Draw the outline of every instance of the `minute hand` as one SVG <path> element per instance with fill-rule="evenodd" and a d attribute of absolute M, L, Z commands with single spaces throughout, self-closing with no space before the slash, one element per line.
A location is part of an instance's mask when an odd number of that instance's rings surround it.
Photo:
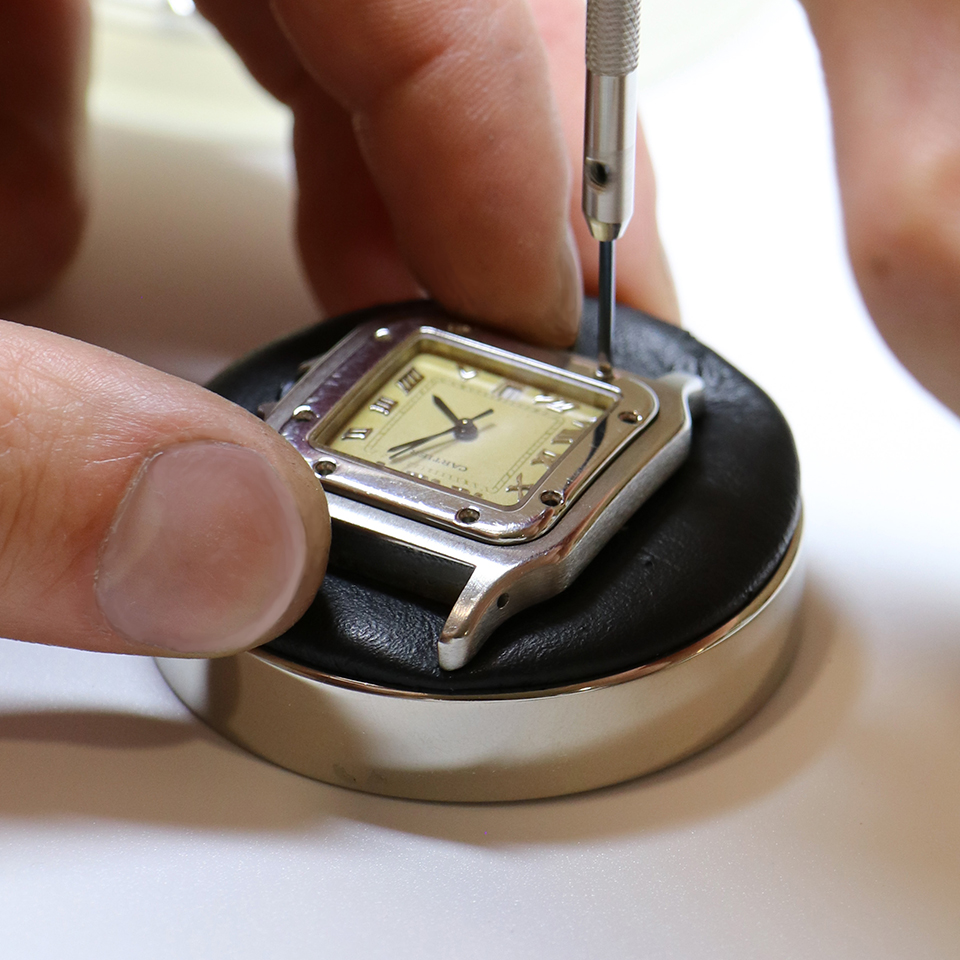
<path fill-rule="evenodd" d="M 445 430 L 435 434 L 402 443 L 388 449 L 386 453 L 395 454 L 391 459 L 395 459 L 398 456 L 432 440 L 442 437 L 460 430 L 464 424 L 471 424 L 476 420 L 494 413 L 493 407 L 471 418 L 466 418 L 460 421 L 455 425 Z"/>

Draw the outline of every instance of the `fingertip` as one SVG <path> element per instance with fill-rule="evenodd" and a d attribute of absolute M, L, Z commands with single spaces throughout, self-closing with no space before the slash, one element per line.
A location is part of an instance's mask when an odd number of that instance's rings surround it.
<path fill-rule="evenodd" d="M 322 488 L 305 462 L 283 438 L 245 410 L 203 389 L 89 345 L 16 324 L 0 323 L 5 349 L 0 355 L 0 440 L 5 454 L 0 460 L 0 579 L 7 585 L 0 598 L 0 631 L 12 638 L 100 651 L 188 656 L 219 656 L 265 642 L 292 625 L 312 601 L 325 571 L 331 529 Z"/>
<path fill-rule="evenodd" d="M 572 228 L 568 224 L 564 232 L 557 259 L 555 300 L 541 317 L 535 319 L 524 332 L 525 338 L 548 346 L 569 347 L 575 342 L 578 334 L 583 304 L 583 283 L 579 253 Z"/>

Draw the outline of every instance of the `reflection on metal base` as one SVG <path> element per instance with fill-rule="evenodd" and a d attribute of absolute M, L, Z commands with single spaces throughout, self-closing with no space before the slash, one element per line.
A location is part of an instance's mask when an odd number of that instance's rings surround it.
<path fill-rule="evenodd" d="M 577 686 L 502 695 L 445 696 L 397 690 L 321 674 L 259 650 L 220 660 L 157 660 L 158 667 L 170 686 L 191 710 L 234 743 L 281 766 L 321 781 L 377 794 L 435 801 L 505 801 L 564 795 L 609 785 L 663 768 L 714 743 L 748 719 L 770 696 L 792 660 L 797 638 L 793 626 L 803 586 L 799 562 L 800 525 L 777 572 L 757 597 L 733 621 L 680 652 L 626 672 Z"/>

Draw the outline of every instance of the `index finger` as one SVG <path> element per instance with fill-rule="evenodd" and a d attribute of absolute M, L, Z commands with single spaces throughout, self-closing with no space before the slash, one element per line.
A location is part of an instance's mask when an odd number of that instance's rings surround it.
<path fill-rule="evenodd" d="M 549 84 L 546 57 L 531 13 L 524 0 L 275 0 L 268 9 L 264 0 L 210 0 L 202 5 L 262 81 L 292 106 L 298 127 L 297 148 L 302 200 L 300 232 L 325 236 L 318 249 L 330 251 L 337 237 L 365 236 L 352 218 L 376 218 L 362 179 L 367 176 L 380 200 L 396 252 L 418 283 L 449 308 L 541 341 L 567 344 L 574 338 L 579 311 L 580 276 L 567 222 L 570 175 L 559 118 Z M 327 97 L 344 113 L 358 145 L 363 176 L 340 165 L 336 182 L 329 182 L 330 166 L 317 158 L 321 149 L 349 151 L 330 123 L 312 123 Z M 272 12 L 304 73 L 299 78 L 270 30 L 268 10 Z"/>

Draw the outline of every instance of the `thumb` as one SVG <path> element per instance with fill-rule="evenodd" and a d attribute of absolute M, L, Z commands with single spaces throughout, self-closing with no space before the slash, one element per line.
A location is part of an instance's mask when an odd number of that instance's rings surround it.
<path fill-rule="evenodd" d="M 311 602 L 325 571 L 330 522 L 319 483 L 296 452 L 255 417 L 203 389 L 95 347 L 43 331 L 0 321 L 0 636 L 110 652 L 206 656 L 232 653 L 272 638 L 294 622 Z"/>

